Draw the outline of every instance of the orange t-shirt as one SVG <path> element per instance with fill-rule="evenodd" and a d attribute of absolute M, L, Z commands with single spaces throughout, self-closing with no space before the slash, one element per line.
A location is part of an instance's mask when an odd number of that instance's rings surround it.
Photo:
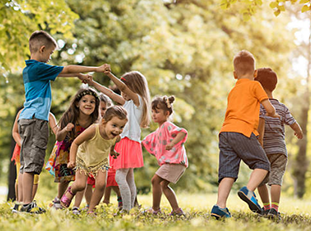
<path fill-rule="evenodd" d="M 224 122 L 220 132 L 234 132 L 241 133 L 249 138 L 253 132 L 257 136 L 258 134 L 257 129 L 259 121 L 260 103 L 262 100 L 269 99 L 266 93 L 259 82 L 248 79 L 239 79 L 234 87 L 231 91 L 228 96 L 228 101 L 226 113 Z"/>

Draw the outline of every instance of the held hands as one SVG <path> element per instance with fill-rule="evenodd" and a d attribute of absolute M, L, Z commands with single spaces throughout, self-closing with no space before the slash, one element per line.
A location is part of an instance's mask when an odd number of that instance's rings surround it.
<path fill-rule="evenodd" d="M 97 72 L 102 72 L 106 74 L 110 73 L 111 72 L 110 65 L 108 64 L 104 64 L 101 66 L 99 66 Z"/>
<path fill-rule="evenodd" d="M 84 83 L 88 83 L 88 81 L 92 81 L 92 75 L 86 74 L 81 74 L 77 77 Z"/>
<path fill-rule="evenodd" d="M 120 154 L 114 150 L 113 151 L 112 150 L 110 154 L 114 159 L 118 159 L 117 158 Z"/>

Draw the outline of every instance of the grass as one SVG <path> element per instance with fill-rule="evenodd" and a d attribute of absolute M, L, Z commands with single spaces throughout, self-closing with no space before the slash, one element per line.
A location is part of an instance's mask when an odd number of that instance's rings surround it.
<path fill-rule="evenodd" d="M 236 194 L 229 195 L 228 206 L 233 217 L 223 221 L 218 221 L 210 217 L 210 210 L 216 201 L 216 194 L 177 194 L 179 202 L 187 217 L 169 217 L 170 209 L 168 202 L 163 197 L 162 206 L 162 211 L 164 214 L 159 216 L 145 215 L 141 213 L 142 210 L 150 207 L 151 203 L 151 195 L 139 195 L 138 199 L 142 206 L 141 210 L 133 209 L 129 215 L 113 217 L 113 214 L 117 212 L 117 205 L 114 195 L 111 199 L 115 202 L 108 206 L 102 204 L 97 208 L 97 217 L 92 217 L 83 212 L 81 215 L 73 215 L 70 210 L 55 210 L 48 208 L 49 201 L 40 201 L 40 194 L 38 204 L 48 209 L 47 213 L 40 215 L 22 214 L 11 214 L 12 202 L 4 202 L 4 198 L 0 198 L 3 202 L 0 205 L 0 230 L 19 230 L 23 231 L 36 230 L 86 230 L 90 231 L 97 230 L 175 230 L 179 231 L 188 230 L 194 231 L 195 230 L 256 230 L 260 231 L 269 230 L 306 230 L 311 228 L 311 219 L 309 212 L 311 209 L 311 202 L 299 200 L 283 197 L 280 208 L 283 219 L 279 222 L 269 220 L 261 217 L 249 211 L 248 206 L 238 198 Z"/>

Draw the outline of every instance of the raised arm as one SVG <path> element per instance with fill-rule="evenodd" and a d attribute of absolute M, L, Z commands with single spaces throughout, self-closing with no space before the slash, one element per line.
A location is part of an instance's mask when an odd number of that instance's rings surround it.
<path fill-rule="evenodd" d="M 12 134 L 13 138 L 18 145 L 21 146 L 21 139 L 20 135 L 18 131 L 18 121 L 20 114 L 22 110 L 22 108 L 17 114 L 14 122 L 12 130 Z"/>
<path fill-rule="evenodd" d="M 125 84 L 118 78 L 109 71 L 105 71 L 105 74 L 111 79 L 121 92 L 125 93 L 128 97 L 129 98 L 133 101 L 136 106 L 139 106 L 139 99 L 136 93 L 135 93 L 126 86 L 128 85 Z"/>
<path fill-rule="evenodd" d="M 49 116 L 49 125 L 51 129 L 55 136 L 57 133 L 59 128 L 57 124 L 56 117 L 55 119 L 54 113 L 53 115 L 50 111 Z"/>
<path fill-rule="evenodd" d="M 92 125 L 90 127 L 85 130 L 85 131 L 75 138 L 75 139 L 72 143 L 70 149 L 70 156 L 69 161 L 67 165 L 68 168 L 74 168 L 76 164 L 76 156 L 78 148 L 82 143 L 86 141 L 91 139 L 95 134 L 95 127 L 96 126 Z"/>
<path fill-rule="evenodd" d="M 104 64 L 98 67 L 83 66 L 79 65 L 71 65 L 65 66 L 60 74 L 62 75 L 63 74 L 81 73 L 92 72 L 105 72 L 109 66 L 108 64 Z"/>
<path fill-rule="evenodd" d="M 299 139 L 302 139 L 303 137 L 303 133 L 301 128 L 299 124 L 297 122 L 289 126 L 294 130 L 294 132 L 295 136 Z"/>
<path fill-rule="evenodd" d="M 67 133 L 71 131 L 74 127 L 74 124 L 70 123 L 69 123 L 62 129 L 58 129 L 55 135 L 56 135 L 56 140 L 59 141 L 63 141 L 66 137 Z"/>
<path fill-rule="evenodd" d="M 109 97 L 114 101 L 122 105 L 124 105 L 125 101 L 123 97 L 118 94 L 115 93 L 110 89 L 102 85 L 95 81 L 87 81 L 87 82 L 89 85 L 94 87 L 99 91 L 103 93 Z"/>
<path fill-rule="evenodd" d="M 269 100 L 270 99 L 265 99 L 261 101 L 261 103 L 265 109 L 267 113 L 267 115 L 271 117 L 280 118 L 280 117 L 276 112 L 274 107 Z"/>

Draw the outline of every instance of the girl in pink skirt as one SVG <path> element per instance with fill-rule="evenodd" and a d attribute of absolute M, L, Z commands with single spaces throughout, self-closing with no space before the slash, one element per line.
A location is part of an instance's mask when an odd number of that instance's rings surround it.
<path fill-rule="evenodd" d="M 156 214 L 161 213 L 160 206 L 161 197 L 163 192 L 172 207 L 172 211 L 170 215 L 184 215 L 183 210 L 179 207 L 175 193 L 169 186 L 170 182 L 176 184 L 188 166 L 188 162 L 184 145 L 187 138 L 187 131 L 179 127 L 167 120 L 173 111 L 172 104 L 175 100 L 174 96 L 168 97 L 164 96 L 162 97 L 156 97 L 152 102 L 152 118 L 154 122 L 158 123 L 159 127 L 156 131 L 148 135 L 142 142 L 147 151 L 156 157 L 160 166 L 160 167 L 156 172 L 152 179 L 153 205 L 151 213 Z"/>
<path fill-rule="evenodd" d="M 119 186 L 122 199 L 123 206 L 121 213 L 130 211 L 134 206 L 136 194 L 136 188 L 133 169 L 143 167 L 143 160 L 141 144 L 141 127 L 144 128 L 148 126 L 150 122 L 149 104 L 150 100 L 148 84 L 145 77 L 140 72 L 134 71 L 126 73 L 121 77 L 121 80 L 114 76 L 109 70 L 104 73 L 111 79 L 121 92 L 121 96 L 115 93 L 110 89 L 101 85 L 94 81 L 89 81 L 88 83 L 105 94 L 117 103 L 124 106 L 128 113 L 128 121 L 121 135 L 121 141 L 115 145 L 115 150 L 120 154 L 113 164 L 113 168 L 116 169 L 116 174 L 115 179 Z"/>

